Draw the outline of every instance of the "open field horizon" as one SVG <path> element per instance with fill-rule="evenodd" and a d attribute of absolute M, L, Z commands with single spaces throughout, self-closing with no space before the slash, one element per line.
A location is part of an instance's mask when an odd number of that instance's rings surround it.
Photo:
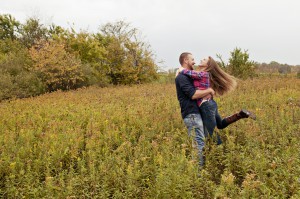
<path fill-rule="evenodd" d="M 0 182 L 0 197 L 9 198 L 175 198 L 300 198 L 300 146 L 299 142 L 300 130 L 300 79 L 295 77 L 285 77 L 261 77 L 238 82 L 238 88 L 228 95 L 216 98 L 221 116 L 225 117 L 244 108 L 254 111 L 258 117 L 256 121 L 244 119 L 223 130 L 216 130 L 225 142 L 218 147 L 209 139 L 206 146 L 206 164 L 203 170 L 198 171 L 197 163 L 192 145 L 181 117 L 174 83 L 156 83 L 128 86 L 113 86 L 105 88 L 91 87 L 74 91 L 48 93 L 37 97 L 4 101 L 0 103 Z"/>

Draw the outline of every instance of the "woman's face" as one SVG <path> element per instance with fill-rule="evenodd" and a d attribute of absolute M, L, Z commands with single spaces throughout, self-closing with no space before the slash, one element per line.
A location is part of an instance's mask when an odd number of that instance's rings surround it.
<path fill-rule="evenodd" d="M 208 65 L 209 58 L 208 57 L 203 59 L 200 61 L 200 62 L 199 66 L 202 67 L 207 67 Z"/>

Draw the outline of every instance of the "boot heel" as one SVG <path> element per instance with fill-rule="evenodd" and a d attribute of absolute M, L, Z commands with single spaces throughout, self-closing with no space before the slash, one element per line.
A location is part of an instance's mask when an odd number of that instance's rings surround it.
<path fill-rule="evenodd" d="M 242 109 L 240 113 L 241 113 L 242 117 L 248 118 L 248 117 L 254 120 L 256 120 L 256 115 L 253 113 L 245 109 Z"/>

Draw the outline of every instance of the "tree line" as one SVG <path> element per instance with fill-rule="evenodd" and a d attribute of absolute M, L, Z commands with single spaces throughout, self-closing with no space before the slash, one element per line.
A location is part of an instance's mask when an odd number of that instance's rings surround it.
<path fill-rule="evenodd" d="M 277 73 L 284 74 L 295 73 L 299 73 L 300 71 L 300 65 L 296 65 L 282 64 L 275 61 L 271 61 L 270 63 L 258 63 L 257 66 L 257 71 L 260 73 Z"/>
<path fill-rule="evenodd" d="M 47 26 L 41 23 L 40 19 L 33 17 L 28 19 L 23 23 L 21 23 L 9 14 L 0 15 L 0 100 L 12 98 L 19 98 L 33 96 L 52 91 L 75 89 L 91 85 L 106 86 L 110 84 L 134 84 L 148 82 L 157 79 L 157 66 L 155 62 L 155 56 L 152 51 L 150 45 L 144 42 L 141 38 L 141 34 L 138 29 L 131 27 L 130 24 L 123 21 L 119 21 L 102 25 L 97 33 L 90 33 L 86 31 L 76 31 L 71 27 L 68 29 L 52 24 Z"/>
<path fill-rule="evenodd" d="M 76 31 L 71 27 L 68 29 L 52 24 L 47 26 L 41 23 L 39 19 L 35 17 L 28 18 L 24 23 L 21 23 L 9 14 L 4 14 L 0 16 L 0 101 L 4 99 L 29 97 L 58 90 L 69 90 L 94 85 L 102 86 L 124 84 L 136 84 L 148 82 L 161 78 L 158 71 L 158 67 L 155 61 L 155 56 L 152 51 L 150 45 L 144 42 L 138 29 L 132 27 L 124 21 L 119 21 L 102 25 L 97 33 L 90 33 L 86 31 Z M 281 64 L 273 61 L 268 64 L 264 63 L 260 63 L 250 60 L 248 51 L 240 48 L 235 48 L 230 54 L 230 59 L 226 62 L 223 60 L 221 55 L 217 55 L 219 65 L 226 71 L 236 77 L 243 79 L 255 77 L 260 73 L 279 73 L 284 74 L 296 72 L 300 79 L 300 66 L 292 66 L 285 64 Z M 169 72 L 168 76 L 163 76 L 164 81 L 174 82 L 174 76 L 173 72 Z"/>
<path fill-rule="evenodd" d="M 231 52 L 230 53 L 230 57 L 227 63 L 222 59 L 222 56 L 217 54 L 218 60 L 217 61 L 221 67 L 229 73 L 237 77 L 242 79 L 254 77 L 260 74 L 265 73 L 290 74 L 288 73 L 299 73 L 300 71 L 300 65 L 294 65 L 282 64 L 275 61 L 271 61 L 269 64 L 265 63 L 260 63 L 249 59 L 249 54 L 247 50 L 243 50 L 240 48 L 236 48 Z"/>

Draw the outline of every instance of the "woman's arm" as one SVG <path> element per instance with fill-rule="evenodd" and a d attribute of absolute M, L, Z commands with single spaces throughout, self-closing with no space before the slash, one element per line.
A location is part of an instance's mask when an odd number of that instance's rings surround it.
<path fill-rule="evenodd" d="M 197 79 L 199 80 L 203 78 L 207 78 L 209 77 L 209 73 L 207 72 L 190 70 L 186 69 L 183 69 L 180 73 L 190 77 L 193 79 Z"/>

